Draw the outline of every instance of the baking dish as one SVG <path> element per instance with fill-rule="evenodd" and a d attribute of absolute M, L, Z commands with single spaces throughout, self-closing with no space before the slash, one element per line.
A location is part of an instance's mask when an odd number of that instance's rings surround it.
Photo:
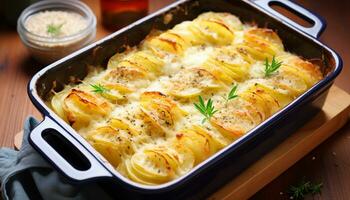
<path fill-rule="evenodd" d="M 110 186 L 118 191 L 118 195 L 127 195 L 134 191 L 131 195 L 155 196 L 161 198 L 162 196 L 177 193 L 176 198 L 194 196 L 196 190 L 201 190 L 200 197 L 204 196 L 231 178 L 274 146 L 280 142 L 301 125 L 321 107 L 328 90 L 341 70 L 342 64 L 340 57 L 332 50 L 317 40 L 318 37 L 325 28 L 325 23 L 320 17 L 310 12 L 293 2 L 282 0 L 258 0 L 253 2 L 249 1 L 225 0 L 214 1 L 206 0 L 183 0 L 175 3 L 124 28 L 91 45 L 76 52 L 48 66 L 37 73 L 29 83 L 28 92 L 33 104 L 44 114 L 44 121 L 33 130 L 29 139 L 34 148 L 46 158 L 63 174 L 77 183 L 94 180 L 108 181 Z M 122 176 L 77 133 L 51 110 L 44 103 L 53 87 L 57 92 L 67 83 L 80 79 L 87 75 L 89 66 L 105 66 L 107 61 L 114 53 L 124 51 L 126 45 L 130 46 L 137 45 L 153 29 L 168 29 L 185 20 L 192 20 L 201 13 L 206 11 L 229 12 L 237 16 L 244 22 L 253 22 L 262 27 L 266 26 L 278 32 L 287 50 L 319 63 L 325 76 L 321 81 L 291 103 L 245 135 L 194 168 L 188 174 L 170 182 L 156 186 L 147 186 L 135 183 Z M 279 5 L 296 13 L 314 25 L 310 27 L 304 27 L 292 21 L 271 8 L 271 5 Z M 191 190 L 185 189 L 190 186 Z"/>

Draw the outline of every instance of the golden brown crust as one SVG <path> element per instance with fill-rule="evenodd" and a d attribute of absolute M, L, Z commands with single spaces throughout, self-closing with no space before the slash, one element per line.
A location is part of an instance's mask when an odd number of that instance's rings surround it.
<path fill-rule="evenodd" d="M 126 52 L 118 53 L 111 57 L 105 70 L 91 72 L 80 84 L 67 86 L 64 90 L 54 95 L 48 103 L 59 116 L 70 124 L 107 160 L 124 176 L 138 183 L 149 185 L 157 185 L 165 183 L 184 175 L 195 166 L 246 133 L 277 112 L 323 78 L 319 67 L 315 64 L 285 51 L 281 39 L 273 30 L 240 23 L 239 19 L 229 13 L 220 13 L 208 12 L 202 14 L 192 21 L 182 22 L 169 31 L 154 31 L 137 47 L 127 48 Z M 267 75 L 265 70 L 274 61 L 280 63 L 279 67 Z M 201 102 L 205 108 L 197 106 Z M 209 115 L 208 106 L 212 109 Z"/>

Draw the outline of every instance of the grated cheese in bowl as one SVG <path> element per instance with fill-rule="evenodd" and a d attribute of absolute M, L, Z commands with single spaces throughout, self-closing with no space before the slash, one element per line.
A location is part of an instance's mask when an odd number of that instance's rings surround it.
<path fill-rule="evenodd" d="M 80 14 L 68 11 L 43 11 L 32 15 L 28 17 L 28 18 L 25 22 L 25 28 L 30 32 L 40 36 L 57 38 L 61 37 L 70 36 L 78 33 L 86 28 L 88 24 L 86 19 L 82 16 Z"/>
<path fill-rule="evenodd" d="M 90 9 L 86 5 L 79 1 L 70 1 L 72 0 L 62 1 L 54 0 L 52 1 L 41 1 L 30 6 L 23 11 L 17 23 L 17 30 L 25 46 L 27 46 L 33 57 L 42 63 L 47 64 L 51 63 L 77 50 L 90 43 L 94 40 L 96 32 L 96 18 Z"/>

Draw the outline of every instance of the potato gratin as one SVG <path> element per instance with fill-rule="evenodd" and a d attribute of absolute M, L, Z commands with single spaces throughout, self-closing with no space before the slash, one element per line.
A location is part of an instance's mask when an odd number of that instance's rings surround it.
<path fill-rule="evenodd" d="M 54 111 L 80 134 L 124 176 L 138 183 L 149 185 L 156 185 L 168 182 L 185 174 L 194 167 L 262 122 L 292 101 L 322 78 L 319 67 L 290 53 L 286 52 L 279 36 L 272 30 L 241 23 L 233 14 L 208 12 L 198 16 L 195 20 L 182 22 L 169 30 L 150 35 L 137 47 L 131 48 L 110 58 L 106 69 L 94 70 L 79 84 L 66 86 L 64 90 L 54 94 L 48 103 Z"/>

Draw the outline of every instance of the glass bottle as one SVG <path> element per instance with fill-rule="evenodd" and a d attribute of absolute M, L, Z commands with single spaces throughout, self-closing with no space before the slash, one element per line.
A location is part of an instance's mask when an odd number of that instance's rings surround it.
<path fill-rule="evenodd" d="M 101 11 L 102 19 L 102 23 L 106 28 L 110 30 L 115 31 L 141 18 L 147 15 L 148 11 L 148 0 L 100 0 Z"/>

